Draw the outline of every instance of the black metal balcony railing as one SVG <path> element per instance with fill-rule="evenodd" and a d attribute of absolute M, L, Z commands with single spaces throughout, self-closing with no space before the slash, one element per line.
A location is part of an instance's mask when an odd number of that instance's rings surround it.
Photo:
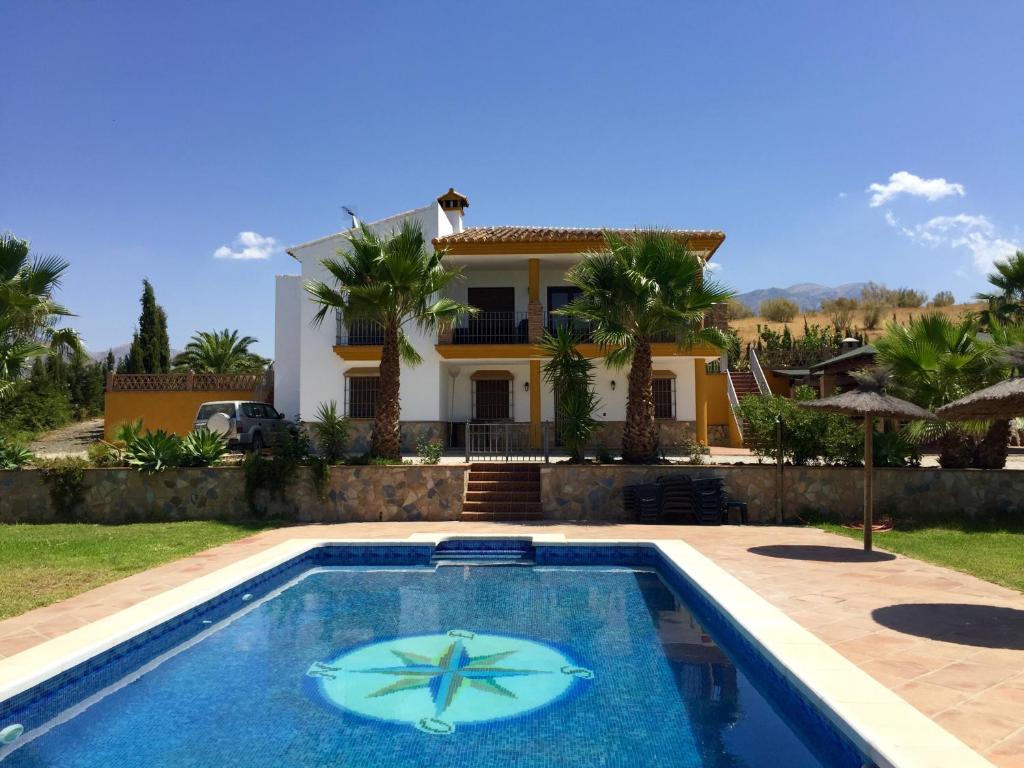
<path fill-rule="evenodd" d="M 337 346 L 377 346 L 383 344 L 383 328 L 378 324 L 371 321 L 354 321 L 347 327 L 339 315 L 337 322 L 336 341 Z"/>
<path fill-rule="evenodd" d="M 556 333 L 558 328 L 564 327 L 572 329 L 578 342 L 583 343 L 592 343 L 591 324 L 587 321 L 565 316 L 548 313 L 546 327 L 552 333 Z M 669 331 L 656 334 L 651 338 L 651 342 L 675 342 L 675 334 Z"/>
<path fill-rule="evenodd" d="M 465 319 L 460 326 L 455 327 L 452 331 L 452 344 L 529 344 L 528 312 L 480 312 Z"/>

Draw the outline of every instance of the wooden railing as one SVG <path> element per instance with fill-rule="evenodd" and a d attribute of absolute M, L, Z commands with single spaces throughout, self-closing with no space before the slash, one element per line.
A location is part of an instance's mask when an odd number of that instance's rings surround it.
<path fill-rule="evenodd" d="M 157 392 L 180 391 L 241 391 L 266 392 L 272 389 L 273 375 L 269 370 L 265 372 L 251 373 L 235 373 L 227 374 L 186 372 L 182 373 L 152 374 L 107 374 L 107 392 Z"/>

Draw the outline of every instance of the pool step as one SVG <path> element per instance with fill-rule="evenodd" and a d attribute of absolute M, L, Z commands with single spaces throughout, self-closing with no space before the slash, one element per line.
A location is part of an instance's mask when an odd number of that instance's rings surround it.
<path fill-rule="evenodd" d="M 530 540 L 487 540 L 456 539 L 442 541 L 437 545 L 431 558 L 431 564 L 438 566 L 491 565 L 516 565 L 529 566 L 535 564 L 535 550 Z"/>
<path fill-rule="evenodd" d="M 480 521 L 523 521 L 543 519 L 540 491 L 540 466 L 536 464 L 503 464 L 475 463 L 470 465 L 461 519 Z"/>

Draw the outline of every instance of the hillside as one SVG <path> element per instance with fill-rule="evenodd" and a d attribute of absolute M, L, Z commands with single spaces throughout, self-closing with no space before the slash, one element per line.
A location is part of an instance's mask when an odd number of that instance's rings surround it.
<path fill-rule="evenodd" d="M 776 298 L 784 298 L 793 301 L 804 311 L 810 311 L 818 308 L 823 300 L 829 300 L 837 298 L 860 298 L 862 289 L 868 284 L 862 282 L 857 282 L 831 287 L 815 283 L 803 283 L 792 285 L 787 288 L 779 288 L 775 287 L 755 290 L 739 294 L 735 298 L 757 312 L 761 303 L 766 300 Z"/>
<path fill-rule="evenodd" d="M 974 303 L 954 305 L 942 308 L 896 308 L 887 310 L 883 317 L 883 322 L 878 329 L 864 331 L 869 342 L 884 333 L 884 325 L 894 320 L 901 324 L 905 324 L 913 317 L 917 317 L 923 314 L 937 312 L 957 318 L 964 314 L 981 309 L 983 304 Z M 761 317 L 755 316 L 746 319 L 730 321 L 730 325 L 738 332 L 744 347 L 757 339 L 758 325 L 782 331 L 787 323 L 770 322 Z M 804 318 L 810 324 L 827 325 L 831 324 L 827 314 L 820 312 L 808 312 L 795 317 L 789 325 L 791 333 L 798 335 L 803 334 Z M 854 330 L 863 330 L 863 321 L 862 312 L 858 310 L 854 314 Z"/>

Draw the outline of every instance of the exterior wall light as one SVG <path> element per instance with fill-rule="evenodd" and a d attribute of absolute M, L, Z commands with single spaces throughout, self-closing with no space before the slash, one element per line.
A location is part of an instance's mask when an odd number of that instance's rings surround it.
<path fill-rule="evenodd" d="M 616 381 L 611 379 L 610 383 L 610 387 L 613 392 L 616 388 Z"/>
<path fill-rule="evenodd" d="M 529 382 L 527 381 L 525 381 L 523 385 L 524 391 L 529 391 Z"/>

